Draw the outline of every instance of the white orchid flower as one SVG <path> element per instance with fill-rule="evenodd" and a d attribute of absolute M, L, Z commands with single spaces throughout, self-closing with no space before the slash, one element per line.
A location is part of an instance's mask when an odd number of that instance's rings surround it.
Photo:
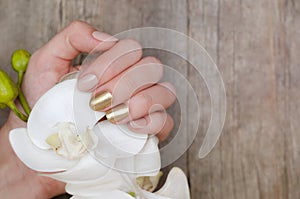
<path fill-rule="evenodd" d="M 99 186 L 99 185 L 94 187 L 90 184 L 83 185 L 88 189 L 82 192 L 83 187 L 71 185 L 67 185 L 66 189 L 72 192 L 80 192 L 80 194 L 77 194 L 70 199 L 102 199 L 106 198 L 115 199 L 190 199 L 189 186 L 186 177 L 184 173 L 180 168 L 173 167 L 170 172 L 165 183 L 161 189 L 154 193 L 148 191 L 141 188 L 141 186 L 138 182 L 134 181 L 131 183 L 129 183 L 121 189 L 108 192 L 103 190 L 103 187 Z M 114 181 L 115 184 L 122 181 Z M 117 175 L 115 173 L 108 175 Z M 126 176 L 124 179 L 126 182 Z M 116 179 L 115 177 L 111 179 Z"/>
<path fill-rule="evenodd" d="M 73 198 L 134 198 L 128 193 L 135 193 L 136 198 L 173 198 L 177 199 L 185 198 L 189 198 L 189 194 L 187 182 L 184 174 L 177 169 L 171 172 L 165 185 L 161 190 L 156 193 L 152 193 L 141 189 L 135 179 L 142 176 L 152 177 L 157 176 L 161 166 L 159 150 L 158 149 L 158 139 L 154 136 L 134 133 L 129 130 L 126 125 L 114 125 L 107 121 L 97 122 L 106 115 L 105 113 L 93 111 L 89 106 L 90 93 L 85 93 L 81 92 L 76 89 L 76 79 L 71 79 L 58 84 L 51 89 L 40 98 L 32 110 L 27 123 L 27 128 L 23 128 L 15 129 L 10 132 L 10 142 L 16 154 L 23 163 L 33 170 L 40 172 L 45 175 L 66 183 L 66 191 L 73 195 Z M 174 188 L 181 191 L 176 196 L 174 191 L 169 191 Z"/>

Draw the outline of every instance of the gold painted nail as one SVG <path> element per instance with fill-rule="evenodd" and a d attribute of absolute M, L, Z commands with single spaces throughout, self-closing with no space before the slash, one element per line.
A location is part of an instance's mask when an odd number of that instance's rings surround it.
<path fill-rule="evenodd" d="M 90 106 L 93 110 L 98 111 L 100 111 L 110 106 L 112 102 L 112 94 L 110 92 L 106 91 L 105 91 L 103 92 L 102 92 L 91 98 L 90 102 Z"/>
<path fill-rule="evenodd" d="M 123 120 L 124 119 L 129 115 L 129 110 L 128 106 L 124 104 L 121 104 L 111 109 L 106 112 L 106 116 L 107 120 L 108 120 L 113 123 L 116 123 Z"/>

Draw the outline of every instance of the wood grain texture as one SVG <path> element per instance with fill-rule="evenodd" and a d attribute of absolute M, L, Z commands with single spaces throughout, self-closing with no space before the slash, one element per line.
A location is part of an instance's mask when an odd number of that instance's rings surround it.
<path fill-rule="evenodd" d="M 0 33 L 0 41 L 1 45 L 0 52 L 0 59 L 1 61 L 0 68 L 3 69 L 15 79 L 17 78 L 17 74 L 10 68 L 10 56 L 15 49 L 24 48 L 31 52 L 35 51 L 45 43 L 61 29 L 59 10 L 59 0 L 47 1 L 40 2 L 33 0 L 29 0 L 23 1 L 19 0 L 15 1 L 10 1 L 0 0 L 0 24 L 1 28 Z M 8 110 L 0 110 L 0 126 L 4 123 L 8 114 Z"/>
<path fill-rule="evenodd" d="M 299 139 L 295 125 L 299 117 L 299 100 L 297 100 L 299 82 L 296 77 L 299 73 L 299 59 L 294 56 L 299 50 L 299 3 L 295 1 L 252 1 L 248 0 L 234 1 L 228 0 L 206 1 L 195 1 L 191 0 L 189 8 L 190 24 L 189 33 L 205 46 L 216 59 L 226 84 L 228 109 L 227 114 L 227 119 L 223 134 L 218 145 L 210 155 L 205 160 L 197 160 L 195 154 L 197 147 L 192 147 L 190 151 L 190 173 L 195 174 L 190 176 L 193 197 L 199 198 L 300 198 L 300 194 L 296 184 L 299 180 L 299 168 L 296 164 L 299 160 L 299 147 L 296 143 Z"/>
<path fill-rule="evenodd" d="M 299 187 L 300 179 L 300 138 L 297 127 L 300 116 L 300 83 L 299 79 L 300 73 L 300 2 L 296 0 L 158 0 L 151 1 L 143 0 L 116 0 L 112 1 L 98 0 L 47 0 L 43 1 L 33 0 L 20 0 L 12 1 L 0 0 L 0 41 L 1 45 L 0 52 L 1 67 L 16 78 L 16 74 L 9 67 L 10 55 L 15 48 L 25 48 L 33 52 L 46 42 L 62 28 L 74 20 L 85 20 L 100 30 L 114 34 L 131 28 L 147 26 L 157 26 L 169 28 L 188 34 L 204 46 L 218 65 L 226 86 L 227 102 L 227 115 L 226 122 L 222 136 L 215 148 L 205 159 L 199 160 L 197 154 L 203 139 L 203 134 L 208 127 L 210 108 L 209 94 L 203 81 L 199 81 L 198 77 L 191 67 L 187 68 L 187 63 L 169 54 L 150 50 L 144 51 L 148 55 L 154 55 L 159 57 L 163 63 L 173 67 L 188 77 L 200 99 L 201 116 L 199 134 L 190 149 L 174 164 L 183 168 L 188 175 L 193 199 L 291 199 L 300 198 L 300 191 Z M 175 121 L 179 122 L 181 114 L 176 106 L 169 111 L 175 116 Z M 187 99 L 185 109 L 191 114 L 194 108 L 192 102 Z M 6 120 L 8 111 L 0 111 L 0 125 Z M 174 80 L 175 86 L 180 86 L 180 82 Z M 192 118 L 192 114 L 183 116 Z M 76 60 L 79 64 L 81 57 Z M 187 132 L 190 127 L 186 126 Z"/>

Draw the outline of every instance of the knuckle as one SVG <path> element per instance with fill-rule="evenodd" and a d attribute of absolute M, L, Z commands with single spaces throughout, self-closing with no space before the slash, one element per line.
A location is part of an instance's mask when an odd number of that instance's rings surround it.
<path fill-rule="evenodd" d="M 141 44 L 137 41 L 133 39 L 125 39 L 120 42 L 126 43 L 126 45 L 129 45 L 137 49 L 141 49 L 142 48 Z"/>
<path fill-rule="evenodd" d="M 152 96 L 146 93 L 141 93 L 141 101 L 144 108 L 147 113 L 148 111 L 148 109 L 151 108 L 153 101 Z"/>
<path fill-rule="evenodd" d="M 157 77 L 157 81 L 161 79 L 163 76 L 163 66 L 160 60 L 155 57 L 149 56 L 144 58 L 143 59 L 144 63 L 149 64 L 150 67 L 149 70 L 155 70 L 153 71 L 155 74 L 156 79 Z"/>
<path fill-rule="evenodd" d="M 132 117 L 132 118 L 136 119 L 137 118 L 144 117 L 142 116 L 148 115 L 149 110 L 152 104 L 152 97 L 146 94 L 141 94 L 134 96 L 130 102 L 130 113 Z"/>
<path fill-rule="evenodd" d="M 163 128 L 165 125 L 166 121 L 166 117 L 165 113 L 160 112 L 156 112 L 152 114 L 152 117 L 156 117 L 155 121 L 154 119 L 155 123 L 151 125 L 151 131 L 155 133 L 159 133 Z"/>
<path fill-rule="evenodd" d="M 121 40 L 120 43 L 119 41 L 120 45 L 124 45 L 129 46 L 131 50 L 138 54 L 139 57 L 142 57 L 142 48 L 141 44 L 137 41 L 132 39 L 123 39 L 125 40 Z"/>
<path fill-rule="evenodd" d="M 144 58 L 145 62 L 152 63 L 156 63 L 161 64 L 161 61 L 157 58 L 152 56 L 148 56 Z"/>
<path fill-rule="evenodd" d="M 74 20 L 76 21 L 72 21 L 69 26 L 70 29 L 77 29 L 82 27 L 86 25 L 86 23 L 82 21 L 78 20 Z"/>
<path fill-rule="evenodd" d="M 138 90 L 141 85 L 138 85 L 136 81 L 133 81 L 135 80 L 126 76 L 123 76 L 122 79 L 123 80 L 119 83 L 122 83 L 123 85 L 123 83 L 127 85 L 127 88 L 128 92 L 133 93 Z"/>

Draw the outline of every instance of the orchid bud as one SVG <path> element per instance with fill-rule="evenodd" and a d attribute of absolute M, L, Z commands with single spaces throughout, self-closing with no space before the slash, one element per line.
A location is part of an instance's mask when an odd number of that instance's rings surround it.
<path fill-rule="evenodd" d="M 30 115 L 31 109 L 25 97 L 21 88 L 22 83 L 24 74 L 27 68 L 29 62 L 30 56 L 31 56 L 29 52 L 23 49 L 18 49 L 20 50 L 15 50 L 12 55 L 11 60 L 12 67 L 18 74 L 18 78 L 17 85 L 19 92 L 19 97 L 20 103 L 24 110 L 28 117 Z"/>
<path fill-rule="evenodd" d="M 3 107 L 8 106 L 19 118 L 25 122 L 27 122 L 28 117 L 25 115 L 19 110 L 14 102 L 16 98 L 17 98 L 19 94 L 19 90 L 18 87 L 12 80 L 8 75 L 7 73 L 2 70 L 0 70 L 0 108 L 5 108 Z"/>
<path fill-rule="evenodd" d="M 19 73 L 25 73 L 30 57 L 31 56 L 29 52 L 23 49 L 18 49 L 20 50 L 15 50 L 13 54 L 12 53 L 11 62 L 12 66 L 15 71 Z"/>
<path fill-rule="evenodd" d="M 1 108 L 9 103 L 14 101 L 18 95 L 18 90 L 17 86 L 8 75 L 7 73 L 2 70 L 0 70 L 0 102 Z"/>

